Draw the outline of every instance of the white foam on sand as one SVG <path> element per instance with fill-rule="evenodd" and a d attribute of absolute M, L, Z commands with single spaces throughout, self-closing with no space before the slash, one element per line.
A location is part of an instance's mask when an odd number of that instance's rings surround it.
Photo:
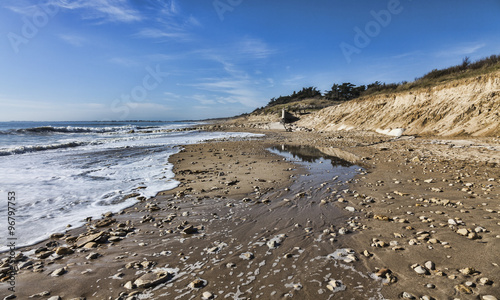
<path fill-rule="evenodd" d="M 202 132 L 174 132 L 171 133 L 123 136 L 119 138 L 114 137 L 73 148 L 62 148 L 4 156 L 0 156 L 0 171 L 2 175 L 2 182 L 0 186 L 0 197 L 5 200 L 9 191 L 16 192 L 16 230 L 17 246 L 26 246 L 48 238 L 53 233 L 66 231 L 69 224 L 73 228 L 84 224 L 84 219 L 88 217 L 99 218 L 105 211 L 117 212 L 136 203 L 138 198 L 124 199 L 126 195 L 136 193 L 146 197 L 154 197 L 158 192 L 175 188 L 179 183 L 174 180 L 173 165 L 168 162 L 170 156 L 179 151 L 178 145 L 190 144 L 212 139 L 257 136 L 246 133 Z M 1 205 L 0 214 L 7 217 L 7 205 Z M 6 251 L 7 247 L 2 246 L 0 251 Z"/>

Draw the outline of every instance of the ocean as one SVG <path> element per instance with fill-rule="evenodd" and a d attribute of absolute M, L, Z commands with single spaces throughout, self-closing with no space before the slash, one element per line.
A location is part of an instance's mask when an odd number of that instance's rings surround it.
<path fill-rule="evenodd" d="M 69 226 L 74 227 L 82 226 L 86 217 L 99 218 L 105 211 L 117 212 L 136 203 L 138 199 L 125 197 L 133 193 L 137 193 L 145 197 L 154 197 L 158 192 L 175 188 L 178 184 L 172 171 L 173 165 L 167 161 L 171 155 L 180 151 L 182 145 L 202 142 L 208 140 L 224 138 L 258 136 L 249 133 L 207 132 L 181 129 L 200 123 L 188 122 L 0 122 L 0 196 L 2 200 L 0 207 L 0 219 L 6 226 L 0 236 L 8 236 L 7 224 L 8 214 L 8 192 L 14 192 L 16 196 L 15 213 L 15 230 L 16 246 L 27 246 L 43 240 L 56 232 L 64 232 Z M 7 250 L 6 241 L 2 241 L 0 251 Z"/>

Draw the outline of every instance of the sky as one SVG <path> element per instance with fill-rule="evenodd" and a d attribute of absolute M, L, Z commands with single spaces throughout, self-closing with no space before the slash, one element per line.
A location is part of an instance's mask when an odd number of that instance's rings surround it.
<path fill-rule="evenodd" d="M 249 112 L 268 103 L 271 98 L 290 94 L 304 87 L 314 86 L 322 91 L 329 90 L 334 83 L 350 82 L 359 85 L 380 81 L 389 83 L 414 80 L 432 70 L 460 64 L 466 55 L 473 61 L 500 52 L 500 0 L 473 0 L 326 0 L 320 1 L 202 0 L 1 0 L 0 7 L 0 121 L 151 120 L 187 120 L 226 117 Z"/>

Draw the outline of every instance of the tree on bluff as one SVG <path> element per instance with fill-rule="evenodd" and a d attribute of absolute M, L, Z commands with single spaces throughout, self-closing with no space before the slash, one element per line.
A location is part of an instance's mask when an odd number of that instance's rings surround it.
<path fill-rule="evenodd" d="M 268 104 L 268 106 L 272 106 L 289 103 L 291 102 L 298 101 L 310 98 L 313 98 L 322 97 L 322 95 L 320 91 L 315 87 L 306 87 L 302 88 L 298 93 L 294 91 L 292 95 L 285 96 L 281 96 L 277 98 L 272 98 Z"/>
<path fill-rule="evenodd" d="M 331 90 L 325 92 L 325 98 L 329 100 L 338 101 L 347 101 L 359 97 L 366 89 L 365 85 L 357 86 L 347 81 L 347 83 L 337 84 L 333 84 Z"/>

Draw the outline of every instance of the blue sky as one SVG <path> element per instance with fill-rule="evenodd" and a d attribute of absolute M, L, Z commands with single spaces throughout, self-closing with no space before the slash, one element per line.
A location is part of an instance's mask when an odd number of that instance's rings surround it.
<path fill-rule="evenodd" d="M 0 121 L 21 120 L 122 120 L 127 119 L 174 120 L 225 117 L 247 112 L 267 104 L 270 98 L 289 94 L 306 86 L 315 86 L 324 92 L 334 83 L 351 82 L 358 85 L 376 81 L 389 82 L 410 81 L 433 69 L 459 64 L 466 55 L 474 60 L 500 52 L 500 1 L 370 0 L 305 1 L 219 0 L 2 0 L 0 4 Z"/>

